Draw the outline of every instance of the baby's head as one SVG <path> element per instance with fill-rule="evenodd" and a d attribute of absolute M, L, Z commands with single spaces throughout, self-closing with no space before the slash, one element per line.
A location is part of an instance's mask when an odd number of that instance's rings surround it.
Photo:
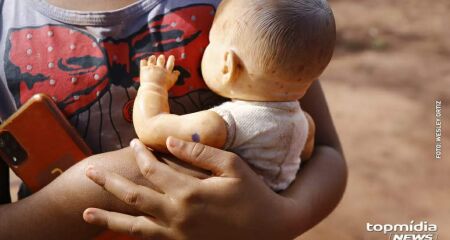
<path fill-rule="evenodd" d="M 259 101 L 289 101 L 296 100 L 302 97 L 312 82 L 318 78 L 328 64 L 332 56 L 334 48 L 336 31 L 334 18 L 331 10 L 325 0 L 223 0 L 218 9 L 210 34 L 210 44 L 205 51 L 202 63 L 202 72 L 208 86 L 217 93 L 225 97 L 237 99 Z"/>

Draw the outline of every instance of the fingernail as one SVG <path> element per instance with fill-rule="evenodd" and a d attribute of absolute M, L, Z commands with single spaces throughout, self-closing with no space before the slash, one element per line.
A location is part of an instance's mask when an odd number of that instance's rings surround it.
<path fill-rule="evenodd" d="M 104 174 L 100 171 L 96 169 L 93 167 L 89 168 L 88 168 L 86 172 L 87 177 L 97 184 L 103 187 L 105 187 L 104 186 L 106 182 L 106 178 Z"/>
<path fill-rule="evenodd" d="M 98 172 L 95 168 L 95 167 L 91 165 L 89 166 L 88 167 L 86 171 L 86 175 L 91 178 L 97 178 L 98 176 Z"/>
<path fill-rule="evenodd" d="M 84 215 L 84 219 L 89 222 L 93 222 L 95 218 L 95 216 L 93 212 L 89 209 L 90 210 L 86 210 Z"/>
<path fill-rule="evenodd" d="M 180 140 L 173 137 L 169 137 L 167 140 L 167 145 L 172 148 L 177 148 L 181 143 L 181 141 Z"/>
<path fill-rule="evenodd" d="M 130 143 L 130 147 L 133 148 L 135 148 L 137 139 L 133 139 Z"/>

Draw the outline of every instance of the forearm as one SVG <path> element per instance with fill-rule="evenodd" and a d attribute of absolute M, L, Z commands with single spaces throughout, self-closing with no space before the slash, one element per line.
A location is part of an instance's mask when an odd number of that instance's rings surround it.
<path fill-rule="evenodd" d="M 123 176 L 138 184 L 151 187 L 150 182 L 144 179 L 136 164 L 134 157 L 129 147 L 121 150 L 93 156 L 77 164 L 69 169 L 47 186 L 38 192 L 16 203 L 0 206 L 0 239 L 72 239 L 90 239 L 105 229 L 86 224 L 82 218 L 83 211 L 90 207 L 96 207 L 124 213 L 137 214 L 136 210 L 111 195 L 86 177 L 85 172 L 87 166 L 92 165 L 114 172 Z M 160 159 L 178 171 L 200 178 L 206 178 L 208 173 L 200 170 L 174 158 L 175 157 L 158 154 Z"/>
<path fill-rule="evenodd" d="M 156 150 L 162 151 L 166 151 L 165 144 L 165 139 L 163 135 L 158 133 L 159 129 L 154 123 L 154 119 L 158 117 L 163 113 L 169 113 L 170 111 L 168 100 L 168 91 L 176 82 L 180 73 L 177 71 L 173 71 L 175 60 L 173 56 L 169 56 L 167 63 L 166 63 L 164 55 L 160 55 L 157 59 L 156 56 L 151 56 L 148 60 L 144 59 L 140 61 L 140 81 L 141 85 L 139 89 L 135 100 L 133 114 L 133 122 L 135 130 L 139 139 L 149 146 Z"/>
<path fill-rule="evenodd" d="M 169 112 L 169 109 L 167 92 L 164 88 L 156 84 L 149 82 L 151 83 L 142 83 L 135 100 L 133 111 L 133 122 L 136 133 L 140 140 L 144 142 L 146 145 L 151 147 L 156 150 L 163 151 L 165 150 L 165 140 L 162 129 L 157 126 L 159 120 L 160 114 Z"/>
<path fill-rule="evenodd" d="M 81 216 L 82 210 L 73 205 L 74 202 L 79 203 L 81 199 L 69 197 L 65 200 L 67 204 L 66 208 L 62 207 L 63 203 L 61 198 L 54 195 L 63 192 L 50 186 L 16 203 L 0 206 L 0 239 L 76 239 L 79 235 L 79 239 L 92 236 L 97 232 L 94 228 L 87 226 L 82 222 Z"/>
<path fill-rule="evenodd" d="M 155 116 L 161 113 L 169 113 L 170 111 L 168 100 L 168 91 L 164 87 L 157 84 L 157 83 L 148 82 L 146 83 L 142 83 L 138 91 L 135 101 L 134 109 L 133 114 L 137 114 L 137 117 L 141 117 L 143 119 L 150 118 Z"/>
<path fill-rule="evenodd" d="M 116 210 L 121 212 L 134 213 L 126 205 L 114 198 L 97 185 L 93 183 L 85 177 L 85 170 L 89 163 L 120 174 L 139 183 L 143 184 L 142 177 L 129 150 L 125 149 L 114 153 L 114 157 L 109 153 L 104 154 L 92 157 L 72 167 L 50 184 L 40 191 L 25 199 L 13 204 L 4 205 L 0 207 L 0 239 L 90 239 L 102 230 L 85 223 L 82 218 L 82 214 L 85 209 L 93 206 Z"/>
<path fill-rule="evenodd" d="M 318 145 L 316 148 L 312 158 L 299 172 L 296 180 L 288 189 L 281 193 L 285 197 L 292 199 L 295 203 L 296 208 L 290 214 L 296 214 L 292 221 L 295 221 L 294 226 L 298 231 L 299 234 L 302 234 L 317 224 L 332 212 L 339 202 L 345 190 L 347 179 L 347 167 L 343 156 L 334 148 Z"/>

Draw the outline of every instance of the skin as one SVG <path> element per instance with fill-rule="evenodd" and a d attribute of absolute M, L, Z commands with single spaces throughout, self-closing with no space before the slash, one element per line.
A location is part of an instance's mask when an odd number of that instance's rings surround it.
<path fill-rule="evenodd" d="M 107 227 L 112 230 L 138 236 L 147 239 L 291 239 L 297 236 L 301 226 L 297 225 L 296 218 L 312 213 L 308 211 L 302 213 L 310 207 L 300 205 L 288 195 L 278 195 L 266 187 L 256 175 L 237 155 L 221 151 L 198 143 L 188 142 L 173 138 L 169 138 L 167 144 L 169 151 L 177 157 L 197 166 L 212 171 L 212 177 L 204 179 L 199 179 L 178 173 L 157 160 L 146 148 L 143 144 L 136 139 L 132 144 L 141 173 L 156 186 L 152 189 L 140 186 L 116 174 L 88 167 L 87 176 L 123 201 L 141 211 L 141 215 L 135 216 L 93 208 L 87 209 L 84 213 L 84 218 L 87 222 Z M 208 228 L 199 231 L 195 228 L 202 224 L 197 219 L 202 219 L 210 223 Z M 269 231 L 261 230 L 275 223 L 287 223 L 277 224 Z M 216 188 L 223 188 L 226 192 L 216 193 Z M 215 213 L 228 213 L 224 217 Z M 265 210 L 254 208 L 255 204 Z M 188 208 L 190 215 L 184 214 Z M 204 199 L 210 200 L 207 204 Z"/>
<path fill-rule="evenodd" d="M 347 169 L 337 135 L 332 122 L 322 90 L 318 81 L 310 89 L 302 100 L 302 107 L 315 119 L 317 125 L 315 151 L 310 161 L 304 165 L 295 182 L 286 190 L 277 195 L 272 192 L 268 196 L 267 189 L 261 189 L 257 179 L 249 173 L 245 181 L 234 180 L 237 185 L 230 188 L 217 184 L 214 190 L 202 199 L 202 203 L 211 207 L 209 211 L 202 211 L 203 215 L 198 215 L 191 206 L 178 201 L 177 208 L 186 217 L 184 222 L 191 223 L 188 229 L 180 227 L 175 229 L 182 240 L 188 236 L 203 234 L 218 237 L 227 232 L 235 232 L 237 239 L 247 239 L 248 229 L 257 229 L 263 236 L 278 236 L 271 239 L 283 239 L 286 235 L 280 232 L 279 227 L 288 226 L 288 235 L 293 236 L 299 235 L 308 230 L 328 215 L 340 201 L 346 185 Z M 0 205 L 0 239 L 89 239 L 103 229 L 83 223 L 81 214 L 87 207 L 95 207 L 123 213 L 137 215 L 138 211 L 113 197 L 85 176 L 86 169 L 91 165 L 100 171 L 115 173 L 143 186 L 153 187 L 148 180 L 144 178 L 136 164 L 133 150 L 126 148 L 121 150 L 93 156 L 72 167 L 50 184 L 32 196 L 13 204 Z M 232 198 L 234 211 L 245 210 L 245 214 L 229 214 L 229 209 L 224 206 Z M 255 219 L 267 219 L 267 216 L 279 216 L 277 224 L 255 221 Z M 286 212 L 281 210 L 285 202 L 280 196 L 287 199 L 296 207 Z M 186 186 L 179 190 L 190 190 L 194 194 L 207 191 L 204 184 L 200 187 L 192 189 Z M 230 154 L 216 149 L 218 154 L 224 158 L 231 158 Z M 172 160 L 181 166 L 187 166 L 182 162 Z M 243 226 L 246 232 L 235 231 Z M 204 178 L 205 174 L 197 174 L 197 177 Z M 261 211 L 267 203 L 271 206 Z M 152 239 L 158 239 L 156 234 L 152 236 Z M 228 224 L 220 224 L 222 219 Z M 240 161 L 232 156 L 235 162 Z M 190 174 L 196 173 L 189 169 Z M 198 221 L 202 224 L 192 224 Z M 241 221 L 242 217 L 248 221 Z M 177 167 L 179 171 L 183 168 Z"/>
<path fill-rule="evenodd" d="M 201 111 L 184 115 L 180 115 L 170 114 L 170 110 L 168 100 L 168 91 L 175 83 L 180 73 L 173 70 L 175 63 L 175 59 L 172 55 L 166 61 L 165 56 L 161 55 L 157 58 L 153 55 L 147 60 L 142 60 L 140 64 L 140 79 L 141 85 L 139 89 L 134 103 L 133 120 L 134 127 L 138 137 L 144 144 L 154 150 L 162 152 L 168 152 L 165 142 L 170 135 L 188 141 L 194 141 L 193 136 L 197 136 L 200 143 L 217 148 L 223 148 L 227 138 L 227 129 L 226 124 L 222 117 L 215 112 L 211 111 Z M 306 113 L 308 124 L 308 138 L 301 154 L 302 159 L 306 160 L 310 158 L 312 154 L 314 146 L 314 139 L 315 125 L 310 115 Z M 239 78 L 239 72 L 230 69 L 231 73 L 222 72 L 222 78 L 230 77 L 233 78 Z"/>
<path fill-rule="evenodd" d="M 289 101 L 295 101 L 302 98 L 315 78 L 298 81 L 295 80 L 303 77 L 298 75 L 286 77 L 286 74 L 277 73 L 271 74 L 261 67 L 257 66 L 254 56 L 249 56 L 247 52 L 248 48 L 252 48 L 255 44 L 246 44 L 233 42 L 231 34 L 239 34 L 238 37 L 245 38 L 245 33 L 251 33 L 251 27 L 247 28 L 243 26 L 248 26 L 246 22 L 237 23 L 236 19 L 242 18 L 242 15 L 248 14 L 249 5 L 257 4 L 251 1 L 239 1 L 223 0 L 217 10 L 209 36 L 209 44 L 205 50 L 202 60 L 202 75 L 208 87 L 217 94 L 227 98 L 234 99 L 252 101 L 268 101 L 272 102 Z"/>
<path fill-rule="evenodd" d="M 322 145 L 317 145 L 312 160 L 305 165 L 293 185 L 279 195 L 269 190 L 255 175 L 238 156 L 200 144 L 181 141 L 174 143 L 170 137 L 167 144 L 169 151 L 177 157 L 213 173 L 213 177 L 204 179 L 195 179 L 183 174 L 178 174 L 157 161 L 141 142 L 136 141 L 132 144 L 140 170 L 147 180 L 154 184 L 157 190 L 137 185 L 117 174 L 92 167 L 87 172 L 87 176 L 126 203 L 142 212 L 138 215 L 130 215 L 93 208 L 86 209 L 83 217 L 87 222 L 106 227 L 113 230 L 152 239 L 291 239 L 306 231 L 319 222 L 331 212 L 341 197 L 346 185 L 346 167 L 341 154 L 336 149 L 341 149 L 335 132 L 318 131 L 316 136 Z M 325 100 L 308 94 L 305 98 L 307 102 L 313 100 L 317 104 L 323 104 Z M 312 86 L 312 91 L 321 92 L 320 84 Z M 320 112 L 323 119 L 330 121 L 329 114 Z M 198 219 L 203 219 L 208 223 L 208 227 L 204 226 Z M 325 144 L 336 145 L 334 149 Z M 208 206 L 208 211 L 204 211 L 204 206 Z M 321 171 L 320 175 L 313 171 Z M 219 217 L 218 213 L 224 213 Z"/>
<path fill-rule="evenodd" d="M 136 2 L 136 0 L 113 0 L 115 1 L 107 0 L 97 0 L 93 1 L 89 0 L 77 0 L 75 5 L 72 0 L 47 0 L 47 2 L 53 5 L 64 9 L 80 11 L 107 11 L 116 10 L 127 6 Z"/>
<path fill-rule="evenodd" d="M 153 55 L 148 60 L 141 60 L 140 75 L 141 85 L 136 96 L 133 113 L 133 122 L 135 130 L 139 138 L 148 146 L 155 150 L 159 151 L 168 152 L 165 143 L 167 137 L 173 135 L 186 140 L 192 140 L 193 136 L 199 136 L 201 142 L 207 145 L 220 148 L 225 144 L 227 131 L 225 123 L 219 115 L 211 111 L 202 111 L 180 116 L 179 115 L 169 114 L 168 91 L 175 83 L 179 75 L 179 71 L 173 71 L 175 60 L 173 56 L 169 57 L 166 64 L 165 56 L 162 55 L 157 58 Z"/>
<path fill-rule="evenodd" d="M 326 217 L 335 207 L 340 200 L 346 185 L 347 169 L 333 125 L 319 83 L 316 84 L 310 90 L 303 100 L 303 106 L 311 112 L 312 117 L 318 117 L 316 137 L 316 149 L 310 161 L 303 168 L 293 184 L 286 190 L 278 194 L 271 191 L 268 197 L 267 187 L 260 188 L 259 179 L 250 171 L 246 181 L 236 181 L 238 185 L 229 188 L 219 184 L 211 191 L 203 185 L 196 186 L 186 185 L 179 191 L 210 192 L 202 200 L 203 204 L 210 206 L 209 211 L 200 211 L 207 216 L 197 215 L 192 206 L 181 201 L 176 205 L 179 212 L 187 217 L 185 222 L 201 222 L 188 228 L 175 228 L 181 239 L 196 233 L 211 236 L 219 236 L 223 233 L 232 232 L 238 235 L 235 239 L 246 239 L 248 232 L 235 231 L 245 225 L 245 229 L 256 229 L 266 236 L 280 235 L 274 239 L 287 239 L 305 232 Z M 115 173 L 143 186 L 153 187 L 150 181 L 144 178 L 136 164 L 133 152 L 127 148 L 122 150 L 92 156 L 69 169 L 54 181 L 35 194 L 19 202 L 0 206 L 0 239 L 83 239 L 90 238 L 100 232 L 101 228 L 91 226 L 83 222 L 82 213 L 86 208 L 93 207 L 118 212 L 138 215 L 136 208 L 130 207 L 113 197 L 84 176 L 89 165 L 95 166 L 97 170 Z M 229 215 L 226 202 L 233 200 L 233 209 L 240 212 L 246 209 L 245 214 Z M 265 219 L 269 216 L 280 216 L 277 224 L 248 220 Z M 280 211 L 285 202 L 279 196 L 286 198 L 296 206 L 288 211 Z M 289 237 L 279 231 L 281 226 L 285 230 L 283 226 L 290 226 Z M 218 156 L 231 157 L 228 153 L 216 149 Z M 261 211 L 268 203 L 271 207 Z M 243 216 L 246 220 L 243 224 L 241 220 Z M 224 226 L 222 219 L 229 224 Z M 126 195 L 126 188 L 121 189 Z"/>
<path fill-rule="evenodd" d="M 212 91 L 224 97 L 233 100 L 262 101 L 296 101 L 304 95 L 310 85 L 309 81 L 294 81 L 295 77 L 287 78 L 265 74 L 263 69 L 255 68 L 251 71 L 247 66 L 255 66 L 254 59 L 244 55 L 240 45 L 230 43 L 230 33 L 240 34 L 236 24 L 231 24 L 229 20 L 238 18 L 245 11 L 247 4 L 255 4 L 250 1 L 233 1 L 223 0 L 219 6 L 209 36 L 210 42 L 205 51 L 202 61 L 201 69 L 205 82 Z M 203 111 L 181 116 L 170 113 L 168 101 L 168 91 L 175 83 L 180 73 L 172 70 L 175 64 L 175 59 L 172 55 L 166 60 L 162 54 L 157 58 L 153 55 L 148 60 L 141 60 L 140 77 L 141 85 L 134 103 L 133 120 L 135 130 L 140 140 L 149 147 L 155 150 L 167 152 L 165 142 L 170 135 L 188 141 L 197 141 L 206 145 L 222 149 L 227 139 L 227 130 L 225 121 L 216 113 L 212 111 Z M 306 143 L 301 155 L 303 159 L 309 159 L 312 154 L 314 143 L 314 132 L 315 128 L 313 119 L 308 115 L 307 119 L 310 126 Z M 224 26 L 231 29 L 223 30 Z M 192 138 L 197 135 L 197 139 Z"/>

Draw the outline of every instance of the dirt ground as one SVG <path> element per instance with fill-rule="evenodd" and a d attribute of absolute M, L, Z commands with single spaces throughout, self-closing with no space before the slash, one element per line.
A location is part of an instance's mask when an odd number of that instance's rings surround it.
<path fill-rule="evenodd" d="M 350 240 L 381 240 L 389 238 L 382 234 L 366 232 L 366 223 L 379 224 L 395 224 L 424 221 L 438 225 L 439 240 L 450 239 L 450 150 L 450 114 L 450 30 L 450 1 L 446 0 L 425 1 L 421 0 L 330 0 L 338 24 L 338 45 L 334 59 L 322 77 L 322 82 L 345 152 L 350 174 L 346 193 L 338 208 L 323 222 L 299 239 Z M 444 128 L 443 155 L 441 160 L 434 160 L 435 100 L 443 101 L 443 122 Z"/>
<path fill-rule="evenodd" d="M 366 223 L 393 224 L 425 221 L 439 225 L 439 239 L 450 239 L 450 136 L 450 33 L 448 25 L 450 21 L 450 0 L 423 1 L 419 0 L 329 0 L 335 13 L 338 29 L 338 47 L 333 60 L 321 79 L 345 152 L 350 174 L 346 193 L 341 203 L 332 215 L 300 239 L 337 239 L 380 240 L 389 238 L 381 234 L 366 232 Z M 434 160 L 435 100 L 443 100 L 444 112 L 444 132 L 443 159 Z"/>

